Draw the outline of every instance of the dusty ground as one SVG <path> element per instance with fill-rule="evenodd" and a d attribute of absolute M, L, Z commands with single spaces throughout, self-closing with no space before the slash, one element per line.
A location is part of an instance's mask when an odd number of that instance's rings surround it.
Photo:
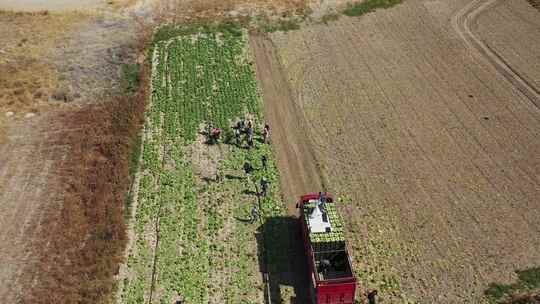
<path fill-rule="evenodd" d="M 28 276 L 36 262 L 35 257 L 30 249 L 32 244 L 33 237 L 39 236 L 39 225 L 47 211 L 41 202 L 45 202 L 55 208 L 61 207 L 59 194 L 48 190 L 59 187 L 59 180 L 55 172 L 56 168 L 60 167 L 66 155 L 67 147 L 48 145 L 55 136 L 57 126 L 50 124 L 50 115 L 43 115 L 28 121 L 18 121 L 9 125 L 18 132 L 8 132 L 7 143 L 0 145 L 0 212 L 2 216 L 0 220 L 0 242 L 10 246 L 1 246 L 0 253 L 0 262 L 3 266 L 0 271 L 0 293 L 6 303 L 15 303 L 24 292 L 23 284 L 28 284 Z"/>
<path fill-rule="evenodd" d="M 529 0 L 529 3 L 534 7 L 540 10 L 540 0 Z"/>
<path fill-rule="evenodd" d="M 490 9 L 484 11 L 472 25 L 474 31 L 478 33 L 482 40 L 512 66 L 518 74 L 522 76 L 530 85 L 536 88 L 540 88 L 540 52 L 538 52 L 538 46 L 540 43 L 540 19 L 538 11 L 530 9 L 530 4 L 525 1 L 504 1 L 495 3 Z M 526 40 L 530 43 L 521 43 Z"/>
<path fill-rule="evenodd" d="M 62 41 L 68 38 L 71 33 L 70 28 L 76 28 L 87 16 L 80 14 L 73 14 L 53 16 L 45 13 L 14 13 L 0 12 L 0 34 L 2 38 L 2 44 L 0 60 L 0 67 L 3 72 L 0 77 L 0 109 L 5 111 L 22 112 L 28 111 L 37 112 L 41 106 L 47 105 L 49 98 L 60 82 L 60 76 L 55 73 L 55 63 L 52 59 L 54 49 L 66 47 Z"/>
<path fill-rule="evenodd" d="M 78 149 L 80 138 L 87 138 L 86 147 L 105 143 L 111 146 L 115 133 L 110 130 L 100 133 L 109 118 L 102 111 L 100 120 L 91 112 L 99 109 L 85 105 L 106 101 L 119 92 L 121 63 L 134 61 L 132 57 L 136 26 L 129 27 L 127 19 L 117 11 L 110 12 L 22 13 L 0 12 L 0 147 L 1 151 L 0 172 L 0 222 L 1 239 L 0 264 L 5 266 L 0 269 L 0 296 L 8 303 L 28 300 L 57 283 L 56 271 L 70 262 L 69 256 L 84 246 L 94 246 L 92 241 L 65 247 L 65 253 L 58 254 L 57 248 L 62 242 L 77 239 L 76 234 L 65 235 L 55 230 L 65 224 L 93 231 L 92 224 L 74 223 L 81 219 L 72 216 L 67 220 L 61 217 L 74 211 L 63 204 L 75 206 L 89 199 L 76 196 L 91 189 L 82 189 L 87 177 L 91 178 L 97 163 L 89 159 L 94 157 L 90 150 Z M 51 298 L 63 293 L 66 301 L 77 292 L 76 279 L 69 279 L 71 285 L 47 293 Z M 93 260 L 90 252 L 78 266 Z M 93 271 L 88 269 L 80 274 L 81 278 Z M 70 278 L 73 274 L 65 272 L 63 279 Z M 41 301 L 57 301 L 42 296 Z M 91 288 L 101 288 L 96 285 L 85 290 L 92 294 Z M 68 180 L 72 188 L 64 187 Z M 108 189 L 109 193 L 114 194 L 116 190 Z M 77 237 L 86 238 L 84 232 Z M 77 119 L 80 126 L 72 123 Z M 93 134 L 85 133 L 88 128 Z M 51 221 L 60 223 L 52 226 Z M 100 187 L 94 180 L 94 187 Z M 43 277 L 48 272 L 51 277 Z M 100 134 L 101 138 L 91 137 Z M 71 265 L 72 270 L 79 268 Z"/>
<path fill-rule="evenodd" d="M 99 7 L 100 5 L 104 5 L 104 0 L 76 0 L 78 1 L 70 0 L 41 1 L 39 0 L 3 0 L 0 4 L 0 9 L 18 11 L 37 11 L 44 10 L 61 11 L 65 11 L 79 9 L 90 9 Z"/>
<path fill-rule="evenodd" d="M 330 190 L 346 197 L 342 210 L 348 221 L 351 245 L 363 288 L 379 288 L 382 299 L 393 303 L 413 299 L 426 303 L 447 303 L 480 302 L 485 288 L 490 282 L 511 282 L 514 278 L 513 270 L 536 266 L 540 259 L 538 234 L 540 230 L 538 198 L 540 194 L 540 111 L 534 103 L 536 90 L 507 70 L 516 69 L 533 83 L 539 58 L 533 50 L 539 48 L 536 38 L 539 13 L 523 1 L 505 2 L 493 13 L 489 4 L 482 13 L 462 15 L 467 4 L 482 7 L 487 1 L 434 1 L 410 0 L 394 8 L 357 18 L 343 18 L 328 26 L 320 25 L 286 33 L 277 33 L 270 35 L 290 86 L 299 117 L 304 116 L 306 135 L 313 144 L 314 153 Z M 473 44 L 463 40 L 464 21 L 472 23 L 473 35 L 496 45 L 502 45 L 501 39 L 512 39 L 511 45 L 493 52 L 506 60 L 489 59 Z M 273 136 L 276 151 L 294 151 L 294 132 L 287 132 L 287 141 Z M 283 123 L 292 122 L 273 108 L 266 115 Z M 499 26 L 501 15 L 513 19 L 509 27 Z M 295 131 L 296 123 L 282 129 Z M 484 36 L 489 22 L 491 37 Z M 395 288 L 395 280 L 401 281 L 401 288 Z M 284 170 L 283 177 L 294 174 Z M 479 14 L 481 19 L 469 20 Z"/>
<path fill-rule="evenodd" d="M 280 177 L 281 189 L 289 208 L 289 214 L 296 214 L 295 202 L 300 196 L 307 193 L 320 191 L 323 187 L 322 177 L 315 162 L 311 144 L 305 136 L 306 128 L 303 116 L 294 103 L 285 78 L 271 41 L 265 37 L 260 35 L 251 36 L 250 44 L 255 54 L 257 76 L 261 87 L 264 100 L 265 112 L 268 122 L 272 126 L 272 136 L 276 142 L 274 153 L 281 173 Z"/>

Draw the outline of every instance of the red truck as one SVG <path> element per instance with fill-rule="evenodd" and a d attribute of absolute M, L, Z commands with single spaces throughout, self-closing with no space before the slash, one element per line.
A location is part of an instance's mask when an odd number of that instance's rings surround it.
<path fill-rule="evenodd" d="M 333 198 L 330 194 L 325 192 L 302 195 L 297 205 L 300 210 L 300 219 L 305 249 L 307 255 L 311 281 L 310 295 L 312 304 L 354 304 L 357 281 L 352 272 L 351 263 L 343 233 L 343 224 L 335 206 Z"/>

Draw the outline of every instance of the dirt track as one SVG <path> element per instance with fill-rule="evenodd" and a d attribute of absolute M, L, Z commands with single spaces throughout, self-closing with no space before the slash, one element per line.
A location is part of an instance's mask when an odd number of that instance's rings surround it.
<path fill-rule="evenodd" d="M 321 25 L 271 36 L 292 91 L 296 107 L 307 123 L 304 129 L 332 191 L 350 196 L 352 202 L 341 207 L 349 223 L 351 244 L 355 253 L 355 264 L 368 273 L 361 273 L 364 287 L 382 290 L 382 299 L 398 302 L 399 294 L 392 295 L 393 288 L 383 285 L 384 277 L 398 277 L 405 295 L 427 303 L 447 303 L 480 302 L 483 291 L 490 282 L 511 282 L 514 278 L 513 270 L 536 266 L 540 258 L 539 222 L 540 172 L 540 112 L 522 87 L 515 87 L 516 82 L 500 72 L 506 67 L 478 55 L 478 48 L 463 40 L 451 22 L 452 17 L 474 24 L 475 20 L 457 18 L 471 1 L 432 1 L 410 0 L 394 8 L 357 18 L 343 18 L 327 26 Z M 539 49 L 535 41 L 515 39 L 514 49 Z M 274 134 L 274 146 L 286 147 L 293 137 L 283 141 Z M 283 117 L 269 108 L 268 117 Z M 516 28 L 527 19 L 515 19 Z M 481 35 L 471 31 L 466 39 Z M 539 14 L 530 6 L 529 10 L 527 14 Z M 534 66 L 539 59 L 527 58 Z"/>
<path fill-rule="evenodd" d="M 276 139 L 273 143 L 274 152 L 281 175 L 281 187 L 283 195 L 289 206 L 289 214 L 296 214 L 295 202 L 301 195 L 312 192 L 317 192 L 323 189 L 324 185 L 322 181 L 321 173 L 317 167 L 309 139 L 305 135 L 305 124 L 303 116 L 296 107 L 290 93 L 289 85 L 284 77 L 283 73 L 271 41 L 261 35 L 251 35 L 250 44 L 255 55 L 257 75 L 264 99 L 265 114 L 272 129 L 272 138 Z"/>

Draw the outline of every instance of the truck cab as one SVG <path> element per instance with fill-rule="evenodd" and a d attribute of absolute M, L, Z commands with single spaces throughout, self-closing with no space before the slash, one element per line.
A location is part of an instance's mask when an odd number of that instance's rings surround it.
<path fill-rule="evenodd" d="M 357 281 L 353 274 L 349 255 L 343 232 L 343 225 L 332 196 L 326 192 L 322 193 L 314 193 L 303 195 L 296 206 L 301 210 L 299 219 L 302 227 L 302 232 L 311 279 L 310 285 L 311 289 L 310 295 L 312 304 L 353 304 L 355 300 L 356 287 Z"/>

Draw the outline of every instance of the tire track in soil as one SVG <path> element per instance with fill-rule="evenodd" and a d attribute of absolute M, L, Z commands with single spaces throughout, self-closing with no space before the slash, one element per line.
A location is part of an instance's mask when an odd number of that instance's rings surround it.
<path fill-rule="evenodd" d="M 540 59 L 540 54 L 537 47 L 540 43 L 540 21 L 539 12 L 535 10 L 531 10 L 529 3 L 525 0 L 516 0 L 514 1 L 501 2 L 494 5 L 488 10 L 483 12 L 472 24 L 472 28 L 473 32 L 498 53 L 515 69 L 531 84 L 537 88 L 540 88 Z M 524 45 L 522 41 L 528 41 Z"/>
<path fill-rule="evenodd" d="M 474 138 L 478 128 L 470 126 L 476 119 L 468 113 L 462 113 L 463 107 L 458 105 L 463 101 L 462 96 L 456 97 L 450 87 L 453 81 L 444 85 L 445 78 L 453 74 L 449 71 L 456 69 L 445 68 L 444 62 L 439 60 L 439 54 L 444 54 L 444 52 L 429 52 L 425 58 L 420 60 L 408 70 L 417 71 L 415 74 L 420 76 L 418 83 L 426 83 L 433 82 L 428 87 L 430 92 L 434 92 L 433 100 L 433 104 L 438 110 L 433 113 L 435 120 L 445 122 L 450 128 L 445 128 L 450 140 L 458 145 L 461 156 L 459 159 L 467 159 L 468 166 L 473 165 L 474 173 L 478 168 L 479 175 L 475 177 L 469 173 L 463 172 L 466 176 L 474 177 L 472 180 L 482 180 L 482 189 L 492 189 L 489 191 L 479 191 L 470 192 L 485 198 L 484 200 L 491 201 L 495 203 L 502 203 L 497 197 L 491 197 L 491 193 L 496 193 L 500 191 L 506 192 L 508 185 L 505 180 L 506 174 L 502 174 L 502 181 L 497 175 L 489 174 L 495 172 L 493 166 L 498 167 L 497 164 L 493 165 L 493 159 L 486 150 L 482 149 L 482 139 Z M 415 50 L 421 50 L 423 45 L 427 45 L 429 41 L 422 40 L 416 41 L 418 37 L 429 37 L 433 34 L 412 35 L 407 39 Z M 401 48 L 397 50 L 393 50 L 397 61 L 406 62 L 407 55 L 399 52 L 399 50 L 405 51 Z M 385 16 L 386 18 L 382 24 L 387 24 L 391 22 L 392 16 Z M 499 161 L 504 158 L 498 153 L 494 157 Z M 399 28 L 388 31 L 391 33 L 399 33 Z M 484 210 L 484 214 L 489 214 L 494 210 Z M 514 193 L 505 193 L 504 198 L 508 200 L 507 194 L 513 195 Z M 474 208 L 482 207 L 482 205 L 475 204 Z M 421 79 L 424 74 L 429 79 Z M 483 132 L 488 131 L 488 127 L 486 125 Z M 397 42 L 400 37 L 393 37 Z M 457 89 L 457 94 L 464 94 Z M 444 121 L 454 116 L 453 120 Z M 408 29 L 410 33 L 417 33 Z M 450 89 L 445 91 L 445 86 Z M 392 61 L 388 57 L 386 61 Z M 458 83 L 462 80 L 456 79 Z M 477 211 L 476 214 L 483 214 Z M 402 55 L 404 58 L 398 59 Z M 473 202 L 479 203 L 475 199 Z M 403 24 L 398 25 L 402 28 Z M 436 39 L 437 35 L 432 36 Z M 472 220 L 478 220 L 473 217 Z M 496 148 L 494 152 L 498 152 Z M 454 104 L 456 100 L 458 103 Z"/>
<path fill-rule="evenodd" d="M 510 196 L 516 201 L 534 201 L 536 194 L 529 190 L 535 187 L 534 179 L 536 175 L 534 172 L 527 174 L 527 168 L 521 168 L 508 162 L 505 158 L 504 154 L 510 155 L 512 152 L 508 150 L 509 145 L 498 137 L 506 132 L 504 126 L 499 122 L 497 127 L 490 123 L 485 124 L 474 118 L 482 115 L 482 109 L 478 108 L 476 103 L 467 104 L 467 83 L 459 84 L 464 80 L 455 78 L 450 81 L 439 75 L 445 75 L 445 71 L 459 68 L 458 66 L 450 67 L 443 61 L 439 59 L 436 52 L 430 52 L 425 59 L 418 67 L 427 76 L 431 79 L 434 85 L 432 89 L 439 92 L 440 98 L 448 110 L 444 109 L 438 112 L 449 111 L 462 128 L 449 128 L 454 138 L 459 143 L 464 153 L 474 151 L 470 159 L 479 171 L 486 182 L 507 200 Z M 527 150 L 528 143 L 538 136 L 538 131 L 531 130 L 529 125 L 521 120 L 522 116 L 515 113 L 502 102 L 499 107 L 508 111 L 513 119 L 519 123 L 516 128 L 528 131 L 520 133 L 524 138 L 512 144 L 513 148 L 519 145 L 521 150 Z M 506 192 L 509 186 L 515 181 L 520 181 L 517 193 Z M 445 42 L 438 39 L 433 32 L 425 36 L 432 36 L 437 41 L 437 45 L 444 47 Z M 482 106 L 488 108 L 489 112 L 496 112 L 495 108 L 490 110 L 490 102 L 483 102 Z M 452 90 L 451 85 L 461 84 L 463 90 Z M 490 146 L 489 141 L 495 142 L 495 146 Z M 498 151 L 507 149 L 506 154 Z M 438 88 L 449 88 L 446 90 L 439 90 Z M 490 201 L 499 201 L 496 197 Z M 425 63 L 428 70 L 422 67 Z M 421 47 L 416 43 L 416 49 Z M 430 69 L 437 73 L 431 73 Z M 509 134 L 506 138 L 512 138 Z M 506 170 L 511 167 L 514 170 Z M 534 119 L 531 124 L 534 125 Z M 480 129 L 476 125 L 480 125 Z"/>
<path fill-rule="evenodd" d="M 455 147 L 460 159 L 466 160 L 467 166 L 476 169 L 469 171 L 475 174 L 462 171 L 460 180 L 464 178 L 474 181 L 481 181 L 482 188 L 488 190 L 480 191 L 476 189 L 467 196 L 475 195 L 485 203 L 479 203 L 478 199 L 474 199 L 469 207 L 474 209 L 483 208 L 486 202 L 501 203 L 497 197 L 489 197 L 491 194 L 501 190 L 497 185 L 501 182 L 494 176 L 484 176 L 487 174 L 495 172 L 492 161 L 487 160 L 492 157 L 481 149 L 481 143 L 476 139 L 474 135 L 476 128 L 470 126 L 470 123 L 478 120 L 463 112 L 463 107 L 458 103 L 454 105 L 454 101 L 459 101 L 460 99 L 454 97 L 451 88 L 447 92 L 443 89 L 447 86 L 439 83 L 445 78 L 437 75 L 446 75 L 443 73 L 433 73 L 433 71 L 437 72 L 437 68 L 429 61 L 437 61 L 437 54 L 428 54 L 428 58 L 419 59 L 418 63 L 407 69 L 412 71 L 416 71 L 415 74 L 420 76 L 425 75 L 428 79 L 421 79 L 417 82 L 429 84 L 429 91 L 434 93 L 432 106 L 435 110 L 432 115 L 439 121 L 443 122 L 450 127 L 445 127 L 446 132 Z M 426 40 L 421 40 L 418 46 L 413 36 L 407 40 L 413 45 L 413 49 L 422 49 L 419 45 L 425 45 Z M 473 213 L 478 214 L 489 215 L 494 210 L 478 210 Z M 471 220 L 478 221 L 477 217 L 472 217 Z M 445 69 L 443 66 L 443 71 L 449 71 L 452 69 Z M 424 38 L 425 34 L 416 36 Z M 435 62 L 436 67 L 440 64 Z M 461 117 L 466 118 L 462 121 Z"/>
<path fill-rule="evenodd" d="M 534 104 L 540 108 L 540 90 L 527 81 L 525 77 L 521 76 L 520 73 L 510 66 L 497 52 L 475 35 L 471 29 L 471 25 L 478 17 L 481 14 L 493 5 L 499 0 L 476 0 L 469 3 L 460 10 L 457 14 L 452 17 L 452 25 L 455 30 L 466 43 L 468 47 L 481 57 L 486 60 L 496 68 L 498 72 L 502 75 L 514 86 L 518 89 Z"/>
<path fill-rule="evenodd" d="M 271 142 L 274 155 L 280 175 L 280 181 L 283 199 L 286 204 L 289 216 L 297 217 L 296 201 L 301 195 L 326 189 L 324 180 L 313 153 L 309 139 L 306 137 L 304 117 L 300 115 L 301 111 L 296 108 L 288 83 L 283 72 L 273 44 L 270 39 L 262 35 L 255 34 L 250 36 L 249 42 L 254 55 L 256 73 L 264 101 L 264 115 L 272 130 Z M 290 253 L 289 268 L 288 273 L 268 274 L 271 280 L 277 276 L 277 285 L 288 285 L 294 288 L 296 298 L 290 300 L 294 303 L 308 303 L 310 281 L 308 277 L 308 270 L 299 225 L 288 226 L 289 235 L 294 235 L 287 249 Z M 275 295 L 271 295 L 271 302 L 279 303 L 283 300 L 288 303 L 289 299 L 275 299 Z"/>

